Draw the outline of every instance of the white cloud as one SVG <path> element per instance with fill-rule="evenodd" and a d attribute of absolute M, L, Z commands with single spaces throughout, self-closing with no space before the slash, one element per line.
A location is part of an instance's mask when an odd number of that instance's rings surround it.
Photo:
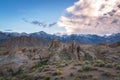
<path fill-rule="evenodd" d="M 92 34 L 105 35 L 115 33 L 119 33 L 120 31 L 120 1 L 118 0 L 79 0 L 78 2 L 74 3 L 74 5 L 69 7 L 65 10 L 68 12 L 64 15 L 66 16 L 61 16 L 59 22 L 58 20 L 58 25 L 61 26 L 65 27 L 67 31 L 68 34 L 76 33 L 77 34 Z"/>

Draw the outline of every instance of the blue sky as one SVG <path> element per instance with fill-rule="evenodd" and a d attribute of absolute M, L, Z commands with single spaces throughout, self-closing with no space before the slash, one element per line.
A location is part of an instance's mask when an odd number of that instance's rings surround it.
<path fill-rule="evenodd" d="M 77 0 L 0 0 L 0 31 L 15 32 L 25 32 L 30 33 L 34 32 L 43 31 L 50 33 L 65 32 L 66 32 L 65 28 L 64 27 L 60 27 L 56 25 L 52 26 L 53 27 L 48 27 L 44 28 L 38 25 L 34 24 L 32 24 L 32 22 L 37 21 L 39 21 L 40 22 L 48 25 L 56 22 L 59 20 L 60 16 L 64 14 L 65 13 L 65 9 L 70 6 L 74 4 L 74 2 L 79 1 Z"/>

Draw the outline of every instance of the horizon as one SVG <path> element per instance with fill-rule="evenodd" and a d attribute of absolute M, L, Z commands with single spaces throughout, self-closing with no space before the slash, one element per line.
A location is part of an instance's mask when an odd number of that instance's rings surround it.
<path fill-rule="evenodd" d="M 85 35 L 83 36 L 90 35 L 94 35 L 102 37 L 106 37 L 107 35 L 107 37 L 112 36 L 118 34 L 120 34 L 120 33 L 107 34 L 103 35 L 93 34 L 73 34 L 75 33 L 71 34 L 63 33 L 65 34 L 61 33 L 57 32 L 59 33 L 48 33 L 44 31 L 38 31 L 29 33 L 25 32 L 10 32 L 4 31 L 0 31 L 0 32 L 5 33 L 16 33 L 20 34 L 24 33 L 30 35 L 28 34 L 36 33 L 43 32 L 47 34 L 60 36 L 69 35 L 67 36 L 74 35 Z"/>

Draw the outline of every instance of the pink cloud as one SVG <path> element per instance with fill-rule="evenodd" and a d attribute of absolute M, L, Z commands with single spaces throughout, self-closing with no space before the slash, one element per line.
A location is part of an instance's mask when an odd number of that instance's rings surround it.
<path fill-rule="evenodd" d="M 58 20 L 58 25 L 64 27 L 65 27 L 65 30 L 66 28 L 68 34 L 73 34 L 71 33 L 80 34 L 92 34 L 105 35 L 109 34 L 118 33 L 120 32 L 120 7 L 117 6 L 120 5 L 120 1 L 118 0 L 79 0 L 78 2 L 74 3 L 74 5 L 69 7 L 65 10 L 68 12 L 64 15 L 70 15 L 68 16 L 61 16 L 59 22 Z"/>

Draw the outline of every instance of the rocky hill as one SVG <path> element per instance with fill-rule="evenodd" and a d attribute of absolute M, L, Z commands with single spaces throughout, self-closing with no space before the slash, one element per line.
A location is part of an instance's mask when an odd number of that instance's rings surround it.
<path fill-rule="evenodd" d="M 60 41 L 57 39 L 55 39 L 48 44 L 48 40 L 47 43 L 45 40 L 34 38 L 23 36 L 21 37 L 19 37 L 13 38 L 4 42 L 4 46 L 1 46 L 0 47 L 0 78 L 4 80 L 10 80 L 14 79 L 21 80 L 62 80 L 88 80 L 113 80 L 118 78 L 118 80 L 119 80 L 120 60 L 120 45 L 115 46 L 117 45 L 115 44 L 119 44 L 119 41 L 118 43 L 110 44 L 93 44 L 79 43 L 74 41 L 66 43 L 64 43 Z M 8 46 L 11 46 L 10 50 L 9 48 L 8 50 Z M 7 47 L 5 47 L 6 44 Z M 16 46 L 17 44 L 17 48 Z"/>
<path fill-rule="evenodd" d="M 50 44 L 50 41 L 41 39 L 40 38 L 25 36 L 19 36 L 21 37 L 16 37 L 8 39 L 0 44 L 2 46 L 4 46 L 8 48 L 21 47 L 31 47 L 42 46 L 46 46 Z"/>

